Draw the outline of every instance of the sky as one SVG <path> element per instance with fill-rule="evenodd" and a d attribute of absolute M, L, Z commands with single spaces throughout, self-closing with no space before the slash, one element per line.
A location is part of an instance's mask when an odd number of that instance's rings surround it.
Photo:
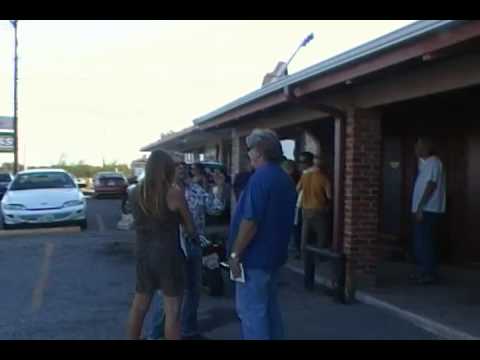
<path fill-rule="evenodd" d="M 19 124 L 19 161 L 30 166 L 56 164 L 61 157 L 70 163 L 79 161 L 99 165 L 102 161 L 128 163 L 142 155 L 140 148 L 158 139 L 162 133 L 177 131 L 192 125 L 192 120 L 261 87 L 263 76 L 274 69 L 278 61 L 286 61 L 305 37 L 313 32 L 315 37 L 306 47 L 301 49 L 288 68 L 291 74 L 413 22 L 408 20 L 235 21 L 79 21 L 37 21 L 18 21 L 19 50 L 18 110 Z M 0 116 L 11 116 L 13 112 L 13 30 L 8 20 L 0 20 Z M 0 154 L 0 162 L 13 161 L 13 154 Z"/>

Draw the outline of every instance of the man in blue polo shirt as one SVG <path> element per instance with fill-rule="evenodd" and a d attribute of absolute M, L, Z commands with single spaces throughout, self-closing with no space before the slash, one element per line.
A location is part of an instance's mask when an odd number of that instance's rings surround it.
<path fill-rule="evenodd" d="M 234 277 L 238 278 L 241 273 L 240 263 L 245 269 L 245 283 L 236 282 L 236 308 L 242 324 L 243 339 L 284 339 L 284 328 L 277 298 L 279 273 L 281 266 L 286 263 L 288 256 L 288 245 L 293 228 L 296 200 L 295 184 L 280 166 L 283 153 L 279 139 L 273 131 L 256 129 L 246 139 L 250 161 L 255 170 L 240 198 L 231 223 L 228 246 L 230 254 L 229 264 Z"/>

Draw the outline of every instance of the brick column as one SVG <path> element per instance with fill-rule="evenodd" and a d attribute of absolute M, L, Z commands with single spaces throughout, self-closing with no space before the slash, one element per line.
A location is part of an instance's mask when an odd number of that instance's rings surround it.
<path fill-rule="evenodd" d="M 376 277 L 376 268 L 378 260 L 378 229 L 379 221 L 378 217 L 381 174 L 381 114 L 377 111 L 357 109 L 348 113 L 345 132 L 345 174 L 344 195 L 345 199 L 344 216 L 344 251 L 347 258 L 347 282 L 351 287 L 353 282 L 361 286 L 365 284 L 371 285 L 375 283 Z"/>

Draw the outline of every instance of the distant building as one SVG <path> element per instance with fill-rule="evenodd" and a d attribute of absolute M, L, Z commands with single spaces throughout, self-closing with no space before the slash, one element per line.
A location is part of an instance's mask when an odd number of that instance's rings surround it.
<path fill-rule="evenodd" d="M 144 154 L 143 158 L 132 161 L 131 166 L 132 171 L 133 175 L 134 176 L 138 177 L 139 176 L 144 172 L 147 160 L 147 156 L 145 155 Z"/>

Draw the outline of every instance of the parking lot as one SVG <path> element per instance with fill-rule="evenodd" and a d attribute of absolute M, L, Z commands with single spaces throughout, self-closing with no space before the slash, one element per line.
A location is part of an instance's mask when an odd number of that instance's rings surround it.
<path fill-rule="evenodd" d="M 126 320 L 134 274 L 131 267 L 133 256 L 131 234 L 113 231 L 119 215 L 119 200 L 89 201 L 89 230 L 84 232 L 69 232 L 47 235 L 3 235 L 0 239 L 0 251 L 3 270 L 0 275 L 3 305 L 0 310 L 3 325 L 0 329 L 0 339 L 113 339 L 121 337 L 125 332 L 122 326 Z"/>
<path fill-rule="evenodd" d="M 3 233 L 0 239 L 0 289 L 2 297 L 0 339 L 125 339 L 127 315 L 135 284 L 134 232 L 116 230 L 116 224 L 120 216 L 120 200 L 108 199 L 89 199 L 88 210 L 89 227 L 87 231 L 45 234 L 11 235 Z M 307 293 L 303 290 L 303 278 L 285 269 L 281 285 L 281 300 L 289 339 L 431 339 L 431 335 L 398 318 L 373 307 L 361 304 L 340 305 L 321 292 Z M 199 313 L 200 326 L 206 336 L 212 339 L 239 339 L 241 335 L 239 322 L 235 314 L 233 300 L 226 297 L 215 298 L 203 295 Z"/>

